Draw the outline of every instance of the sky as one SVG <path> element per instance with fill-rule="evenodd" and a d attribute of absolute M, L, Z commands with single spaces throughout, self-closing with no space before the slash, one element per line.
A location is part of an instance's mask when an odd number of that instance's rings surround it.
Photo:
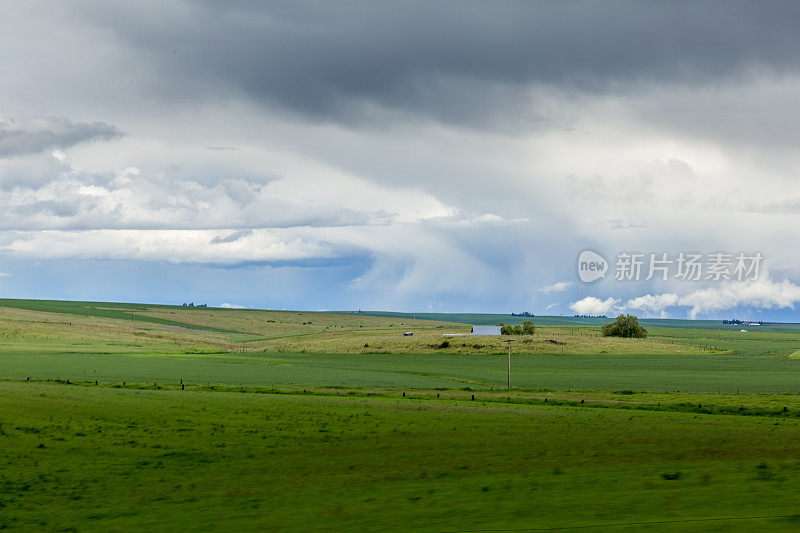
<path fill-rule="evenodd" d="M 624 312 L 651 317 L 800 321 L 799 177 L 800 7 L 796 2 L 456 1 L 447 2 L 43 1 L 0 1 L 0 290 L 3 297 L 204 304 L 279 309 L 409 311 L 611 315 Z M 588 249 L 606 263 L 604 275 L 588 283 L 581 278 L 579 256 Z M 680 271 L 691 255 L 702 268 L 696 279 Z M 758 267 L 736 271 L 740 257 Z"/>

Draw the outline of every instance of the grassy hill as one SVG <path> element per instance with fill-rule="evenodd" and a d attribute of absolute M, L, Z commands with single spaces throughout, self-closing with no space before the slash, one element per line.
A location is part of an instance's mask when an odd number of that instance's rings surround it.
<path fill-rule="evenodd" d="M 573 326 L 598 327 L 614 319 L 614 317 L 605 318 L 543 315 L 528 317 L 514 316 L 510 314 L 445 313 L 415 313 L 372 311 L 339 311 L 335 313 L 394 318 L 399 319 L 409 319 L 413 316 L 420 320 L 429 320 L 451 322 L 476 325 L 519 324 L 526 320 L 532 320 L 536 325 L 551 326 Z M 738 331 L 743 328 L 748 329 L 755 328 L 760 331 L 791 331 L 800 333 L 800 323 L 784 323 L 768 322 L 763 325 L 753 327 L 729 324 L 724 324 L 719 320 L 698 320 L 680 319 L 642 318 L 639 323 L 648 328 L 710 329 L 728 331 Z"/>
<path fill-rule="evenodd" d="M 512 339 L 511 389 L 506 388 L 508 359 L 502 337 L 442 336 L 468 332 L 468 323 L 496 323 L 498 315 L 369 315 L 85 302 L 1 300 L 0 317 L 0 528 L 70 531 L 122 529 L 283 530 L 525 530 L 529 529 L 666 530 L 794 530 L 800 443 L 800 333 L 791 329 L 725 330 L 654 321 L 648 339 L 614 339 L 598 336 L 601 319 L 554 322 L 535 318 L 536 334 Z"/>
<path fill-rule="evenodd" d="M 216 351 L 351 354 L 441 353 L 472 354 L 500 354 L 506 350 L 498 337 L 443 337 L 444 333 L 466 334 L 471 328 L 461 323 L 397 317 L 288 311 L 252 310 L 130 304 L 20 300 L 0 300 L 0 353 L 103 353 L 126 352 L 190 353 Z M 536 354 L 700 354 L 713 352 L 714 348 L 663 336 L 652 336 L 647 339 L 626 339 L 602 338 L 597 327 L 575 327 L 567 328 L 542 326 L 535 335 L 518 339 L 512 346 L 512 353 Z M 403 336 L 410 329 L 414 336 Z"/>
<path fill-rule="evenodd" d="M 475 336 L 444 337 L 444 333 L 468 333 L 466 324 L 400 317 L 285 311 L 227 309 L 116 303 L 2 300 L 0 311 L 0 378 L 111 383 L 143 383 L 246 386 L 318 386 L 412 388 L 465 386 L 483 388 L 503 385 L 506 381 L 506 346 L 502 338 Z M 512 338 L 514 385 L 529 388 L 553 388 L 716 391 L 789 392 L 800 390 L 800 362 L 795 355 L 800 347 L 800 335 L 790 331 L 757 330 L 746 334 L 724 330 L 651 327 L 648 339 L 602 338 L 597 326 L 538 326 L 535 335 Z M 402 334 L 413 329 L 411 338 Z"/>

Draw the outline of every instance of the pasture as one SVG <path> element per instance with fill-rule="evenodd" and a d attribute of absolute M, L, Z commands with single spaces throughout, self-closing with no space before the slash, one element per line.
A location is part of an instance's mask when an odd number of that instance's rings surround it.
<path fill-rule="evenodd" d="M 800 419 L 771 416 L 742 416 L 609 408 L 601 409 L 449 398 L 372 397 L 165 390 L 138 390 L 6 382 L 0 386 L 0 527 L 64 531 L 123 529 L 284 530 L 409 530 L 448 531 L 587 527 L 620 530 L 776 530 L 792 529 L 798 524 L 797 493 L 800 488 Z"/>
<path fill-rule="evenodd" d="M 471 331 L 469 326 L 458 323 L 325 313 L 199 308 L 134 304 L 0 300 L 0 353 L 173 353 L 206 351 L 347 354 L 424 354 L 428 353 L 473 354 L 505 354 L 505 346 L 500 337 L 478 337 L 462 335 Z M 514 339 L 512 354 L 703 354 L 724 351 L 708 344 L 689 342 L 682 338 L 654 335 L 646 339 L 618 339 L 601 337 L 597 327 L 539 326 L 535 335 Z M 402 336 L 408 330 L 413 331 L 413 337 Z M 445 338 L 444 333 L 461 335 Z"/>
<path fill-rule="evenodd" d="M 177 385 L 182 379 L 185 384 L 260 387 L 288 386 L 307 387 L 462 388 L 486 389 L 504 387 L 507 379 L 506 355 L 412 354 L 366 354 L 360 355 L 265 353 L 228 353 L 134 354 L 122 353 L 40 354 L 24 353 L 0 355 L 0 368 L 3 378 L 15 380 L 93 382 L 109 385 L 122 384 Z M 526 389 L 641 390 L 649 391 L 783 393 L 800 392 L 800 361 L 794 359 L 760 358 L 730 355 L 702 356 L 652 355 L 513 355 L 512 360 L 512 386 Z"/>
<path fill-rule="evenodd" d="M 800 333 L 788 325 L 747 332 L 657 322 L 646 339 L 603 339 L 594 320 L 537 324 L 536 335 L 514 337 L 512 344 L 512 389 L 506 389 L 507 358 L 501 337 L 442 336 L 470 330 L 464 323 L 399 316 L 198 308 L 113 303 L 0 300 L 0 527 L 69 531 L 109 529 L 300 530 L 428 530 L 432 531 L 560 529 L 725 531 L 794 529 L 800 521 L 796 495 L 800 485 Z"/>
<path fill-rule="evenodd" d="M 463 336 L 446 337 L 442 334 L 469 332 L 465 324 L 401 318 L 286 311 L 242 310 L 104 303 L 0 300 L 0 379 L 67 380 L 74 382 L 190 384 L 194 385 L 411 388 L 496 387 L 506 384 L 506 348 L 501 337 Z M 800 347 L 800 334 L 792 331 L 716 331 L 709 329 L 651 327 L 648 339 L 602 338 L 596 326 L 537 326 L 536 334 L 512 338 L 512 380 L 515 387 L 531 389 L 631 390 L 710 392 L 800 392 L 800 361 L 793 355 Z M 402 336 L 406 330 L 414 330 L 411 337 Z"/>

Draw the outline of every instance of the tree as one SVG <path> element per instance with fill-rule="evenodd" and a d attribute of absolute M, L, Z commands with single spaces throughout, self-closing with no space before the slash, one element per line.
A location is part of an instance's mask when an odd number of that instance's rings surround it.
<path fill-rule="evenodd" d="M 639 324 L 637 316 L 631 315 L 624 315 L 620 314 L 614 322 L 605 324 L 602 328 L 602 335 L 629 338 L 645 338 L 647 335 L 647 330 Z"/>
<path fill-rule="evenodd" d="M 501 335 L 530 335 L 534 334 L 535 330 L 535 326 L 532 321 L 527 320 L 523 321 L 522 325 L 505 325 L 501 324 Z"/>

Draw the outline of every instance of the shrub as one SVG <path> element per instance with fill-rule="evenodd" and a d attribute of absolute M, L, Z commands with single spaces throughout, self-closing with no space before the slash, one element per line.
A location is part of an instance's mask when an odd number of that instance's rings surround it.
<path fill-rule="evenodd" d="M 632 315 L 621 315 L 617 317 L 615 321 L 610 323 L 605 324 L 602 328 L 602 335 L 629 338 L 645 338 L 647 335 L 647 330 L 643 327 L 639 325 L 637 317 Z"/>
<path fill-rule="evenodd" d="M 530 335 L 534 334 L 535 330 L 535 325 L 531 321 L 527 320 L 523 321 L 522 325 L 501 325 L 501 335 Z"/>

